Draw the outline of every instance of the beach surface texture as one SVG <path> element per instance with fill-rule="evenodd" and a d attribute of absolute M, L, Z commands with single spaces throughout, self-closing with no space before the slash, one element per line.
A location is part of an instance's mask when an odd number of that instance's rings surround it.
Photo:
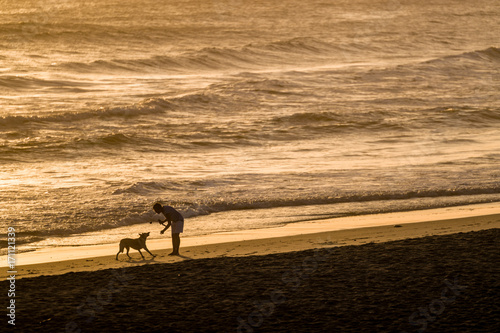
<path fill-rule="evenodd" d="M 296 234 L 286 236 L 192 246 L 181 249 L 182 256 L 173 258 L 166 255 L 166 250 L 152 250 L 158 257 L 144 260 L 136 253 L 132 253 L 133 260 L 115 260 L 114 255 L 27 265 L 18 268 L 23 278 L 17 281 L 16 300 L 16 327 L 26 332 L 34 331 L 51 332 L 120 332 L 134 330 L 145 332 L 283 332 L 288 331 L 315 332 L 496 332 L 500 327 L 497 301 L 499 294 L 498 274 L 500 223 L 500 214 L 448 218 L 452 210 L 458 215 L 473 211 L 470 206 L 453 208 L 441 213 L 446 219 L 343 230 Z M 426 221 L 426 212 L 406 212 L 397 217 L 386 213 L 384 218 L 398 220 L 419 214 Z"/>

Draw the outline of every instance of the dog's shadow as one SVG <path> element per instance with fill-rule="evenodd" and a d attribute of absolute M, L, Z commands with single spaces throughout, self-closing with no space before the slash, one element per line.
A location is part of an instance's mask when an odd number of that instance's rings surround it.
<path fill-rule="evenodd" d="M 128 259 L 122 260 L 118 260 L 121 262 L 125 262 L 133 264 L 143 264 L 157 262 L 155 261 L 156 257 L 162 258 L 165 257 L 171 257 L 169 256 L 160 256 L 156 255 L 158 256 L 152 258 L 146 259 L 126 258 Z M 188 260 L 193 260 L 193 258 L 183 255 L 177 255 L 174 257 L 179 257 Z"/>
<path fill-rule="evenodd" d="M 155 262 L 155 258 L 146 259 L 142 259 L 128 258 L 129 259 L 121 260 L 119 261 L 130 263 L 136 264 L 143 263 L 141 264 Z"/>

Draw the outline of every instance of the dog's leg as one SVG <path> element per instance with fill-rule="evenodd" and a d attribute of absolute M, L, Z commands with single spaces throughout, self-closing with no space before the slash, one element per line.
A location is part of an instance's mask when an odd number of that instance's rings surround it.
<path fill-rule="evenodd" d="M 138 250 L 143 260 L 144 259 L 145 259 L 141 251 L 140 250 L 139 248 Z"/>
<path fill-rule="evenodd" d="M 127 248 L 127 253 L 126 253 L 129 258 L 131 259 L 131 258 L 129 254 L 129 249 L 130 249 L 127 245 L 126 250 Z"/>
<path fill-rule="evenodd" d="M 152 254 L 146 246 L 144 246 L 144 248 L 153 258 L 157 256 L 153 254 Z"/>

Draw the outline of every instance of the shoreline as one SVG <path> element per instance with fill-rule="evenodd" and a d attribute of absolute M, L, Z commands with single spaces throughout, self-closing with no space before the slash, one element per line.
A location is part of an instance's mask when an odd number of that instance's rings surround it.
<path fill-rule="evenodd" d="M 442 235 L 496 228 L 500 228 L 500 204 L 496 203 L 482 204 L 405 212 L 365 215 L 290 224 L 278 228 L 258 229 L 230 232 L 181 239 L 181 256 L 172 257 L 167 255 L 170 251 L 171 243 L 170 237 L 153 240 L 147 243 L 151 252 L 158 256 L 153 259 L 144 251 L 145 260 L 141 259 L 137 251 L 131 249 L 130 254 L 132 259 L 127 261 L 124 253 L 119 255 L 119 261 L 114 260 L 119 244 L 110 244 L 69 248 L 54 248 L 16 254 L 16 278 L 24 278 L 45 275 L 58 275 L 70 272 L 93 271 L 105 269 L 178 262 L 183 260 L 223 257 L 235 257 L 261 255 L 371 243 L 377 243 L 436 235 Z M 1 279 L 8 277 L 6 256 L 2 256 Z"/>

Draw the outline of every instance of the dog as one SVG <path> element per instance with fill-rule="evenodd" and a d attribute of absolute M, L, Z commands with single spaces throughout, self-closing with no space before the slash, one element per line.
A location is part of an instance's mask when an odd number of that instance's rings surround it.
<path fill-rule="evenodd" d="M 127 253 L 126 251 L 127 256 L 131 259 L 129 255 L 129 249 L 132 248 L 138 250 L 142 258 L 145 259 L 143 255 L 140 250 L 143 248 L 144 249 L 154 258 L 157 255 L 152 254 L 146 246 L 146 239 L 150 234 L 149 232 L 147 233 L 141 233 L 139 238 L 135 239 L 127 238 L 121 240 L 119 246 L 119 251 L 116 256 L 116 260 L 118 260 L 118 255 L 123 252 L 126 247 Z"/>

